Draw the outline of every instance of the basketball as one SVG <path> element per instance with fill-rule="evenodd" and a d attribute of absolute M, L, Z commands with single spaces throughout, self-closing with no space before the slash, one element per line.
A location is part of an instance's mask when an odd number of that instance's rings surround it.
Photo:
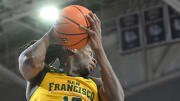
<path fill-rule="evenodd" d="M 85 27 L 88 28 L 90 28 L 90 24 L 87 18 L 85 17 L 90 11 L 86 8 L 82 6 L 78 5 L 71 5 L 69 6 L 68 6 L 63 9 L 62 10 L 59 18 L 56 22 L 54 26 L 54 33 L 58 40 L 58 43 L 67 47 L 71 49 L 78 49 L 82 48 L 88 44 L 89 42 L 89 37 L 87 32 L 78 26 L 78 24 L 80 24 Z"/>

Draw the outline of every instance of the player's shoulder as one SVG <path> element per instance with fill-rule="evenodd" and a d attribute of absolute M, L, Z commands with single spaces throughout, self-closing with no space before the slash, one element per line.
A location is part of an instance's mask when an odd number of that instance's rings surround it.
<path fill-rule="evenodd" d="M 99 89 L 102 85 L 102 79 L 97 77 L 91 77 L 91 78 L 96 84 Z"/>

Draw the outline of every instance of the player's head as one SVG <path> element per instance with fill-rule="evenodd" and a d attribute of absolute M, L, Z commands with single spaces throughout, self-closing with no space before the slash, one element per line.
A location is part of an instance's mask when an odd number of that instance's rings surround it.
<path fill-rule="evenodd" d="M 69 70 L 68 71 L 73 74 L 78 74 L 80 76 L 84 76 L 82 77 L 88 76 L 92 72 L 94 71 L 96 67 L 96 63 L 97 63 L 95 59 L 94 60 L 94 55 L 92 49 L 88 46 L 85 47 L 74 51 L 75 54 L 69 57 L 68 68 Z"/>

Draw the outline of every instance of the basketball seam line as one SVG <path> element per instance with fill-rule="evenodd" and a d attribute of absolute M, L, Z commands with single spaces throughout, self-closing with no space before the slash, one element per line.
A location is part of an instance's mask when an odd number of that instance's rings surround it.
<path fill-rule="evenodd" d="M 67 45 L 65 46 L 72 47 L 80 43 L 84 40 L 88 38 L 88 36 L 82 39 L 76 43 L 75 43 L 72 45 Z"/>
<path fill-rule="evenodd" d="M 79 26 L 81 24 L 79 24 L 75 21 L 70 18 L 63 15 L 60 15 L 63 17 L 75 24 Z"/>
<path fill-rule="evenodd" d="M 81 33 L 75 33 L 71 34 L 73 33 L 68 34 L 61 32 L 60 32 L 55 29 L 53 29 L 54 32 L 59 34 L 68 35 L 66 36 L 70 35 L 75 36 L 85 34 L 87 34 L 87 32 Z"/>
<path fill-rule="evenodd" d="M 88 26 L 88 21 L 84 14 L 80 8 L 76 6 L 72 6 L 79 10 L 79 12 L 83 15 L 86 22 L 87 28 L 90 28 L 89 24 Z M 87 43 L 89 42 L 87 38 L 86 44 Z M 88 36 L 89 38 L 89 33 Z M 86 30 L 86 32 L 87 32 L 87 31 Z"/>
<path fill-rule="evenodd" d="M 83 15 L 86 22 L 87 27 L 88 27 L 88 23 L 86 18 L 84 14 L 81 10 L 82 9 L 80 9 L 76 6 L 72 6 L 75 8 L 78 10 L 79 10 L 79 12 Z"/>
<path fill-rule="evenodd" d="M 79 26 L 81 25 L 70 18 L 66 16 L 62 15 L 61 16 L 70 21 L 73 23 L 74 23 L 78 26 Z M 90 26 L 85 27 L 88 28 L 90 28 Z"/>

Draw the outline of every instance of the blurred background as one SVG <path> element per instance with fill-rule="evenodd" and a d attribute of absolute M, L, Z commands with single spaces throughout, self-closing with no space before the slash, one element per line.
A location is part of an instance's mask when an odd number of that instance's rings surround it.
<path fill-rule="evenodd" d="M 26 101 L 25 96 L 25 86 L 26 84 L 22 76 L 20 75 L 18 67 L 18 56 L 17 51 L 19 47 L 32 40 L 36 40 L 40 38 L 48 31 L 52 24 L 54 19 L 59 11 L 66 6 L 73 4 L 76 4 L 84 6 L 95 12 L 102 22 L 102 27 L 103 45 L 114 70 L 120 81 L 124 89 L 126 98 L 125 101 L 180 101 L 180 28 L 180 5 L 180 0 L 0 0 L 0 101 Z M 98 70 L 96 70 L 95 76 L 100 76 Z"/>

